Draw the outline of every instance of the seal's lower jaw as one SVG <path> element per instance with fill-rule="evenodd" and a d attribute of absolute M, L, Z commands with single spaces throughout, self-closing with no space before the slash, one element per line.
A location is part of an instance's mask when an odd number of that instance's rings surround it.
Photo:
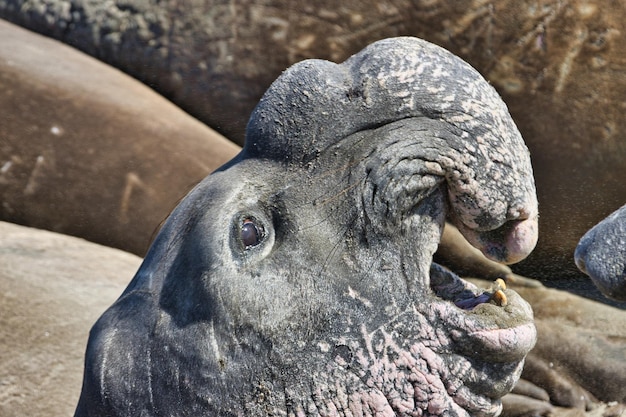
<path fill-rule="evenodd" d="M 353 298 L 349 295 L 348 309 L 340 318 L 346 318 L 345 325 L 337 326 L 340 332 L 317 345 L 321 365 L 305 365 L 307 370 L 318 369 L 313 378 L 311 400 L 318 409 L 330 410 L 327 415 L 363 415 L 372 416 L 419 415 L 445 415 L 494 417 L 501 412 L 500 398 L 511 390 L 520 377 L 524 357 L 534 344 L 535 334 L 530 306 L 512 291 L 505 290 L 508 300 L 505 306 L 482 296 L 490 291 L 482 291 L 436 264 L 431 267 L 430 277 L 431 287 L 421 286 L 409 303 L 388 315 L 378 316 L 373 322 L 363 322 L 363 313 L 376 306 L 363 304 L 362 312 L 354 309 Z M 303 411 L 310 408 L 307 404 L 303 404 Z"/>
<path fill-rule="evenodd" d="M 422 410 L 424 415 L 497 416 L 501 410 L 500 399 L 512 389 L 520 376 L 525 356 L 534 344 L 536 334 L 529 305 L 511 290 L 505 290 L 508 300 L 506 305 L 499 305 L 488 297 L 484 299 L 482 291 L 436 264 L 431 267 L 431 287 L 416 295 L 413 302 L 390 320 L 373 326 L 357 325 L 355 320 L 351 320 L 349 330 L 335 341 L 326 345 L 333 364 L 327 378 L 318 388 L 330 385 L 335 388 L 338 381 L 346 380 L 347 394 L 343 395 L 349 401 L 352 397 L 361 411 L 363 403 L 371 413 L 353 413 L 349 415 L 416 415 L 415 410 Z M 330 397 L 343 398 L 334 392 Z M 353 332 L 360 329 L 358 336 Z"/>
<path fill-rule="evenodd" d="M 534 346 L 536 338 L 536 330 L 534 326 L 532 307 L 514 291 L 506 289 L 502 281 L 498 280 L 490 290 L 480 289 L 437 264 L 432 264 L 430 276 L 430 288 L 439 300 L 446 312 L 444 319 L 448 321 L 451 328 L 451 337 L 458 342 L 458 349 L 467 355 L 491 362 L 504 362 L 521 361 Z"/>
<path fill-rule="evenodd" d="M 483 376 L 483 384 L 477 384 L 471 388 L 475 393 L 494 399 L 500 398 L 511 390 L 519 377 L 525 356 L 534 346 L 536 339 L 536 333 L 531 306 L 513 291 L 501 288 L 501 283 L 488 290 L 482 290 L 438 265 L 433 264 L 430 275 L 432 295 L 435 299 L 430 307 L 443 322 L 451 341 L 450 349 L 453 355 L 467 360 L 472 363 L 473 372 Z M 493 299 L 500 291 L 507 295 L 505 300 Z M 464 384 L 473 385 L 468 380 Z"/>

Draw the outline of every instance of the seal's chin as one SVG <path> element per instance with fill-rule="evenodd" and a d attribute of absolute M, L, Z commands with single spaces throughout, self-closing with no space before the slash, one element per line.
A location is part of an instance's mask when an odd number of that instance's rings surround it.
<path fill-rule="evenodd" d="M 328 415 L 365 415 L 369 416 L 418 415 L 497 416 L 501 410 L 500 399 L 512 389 L 520 377 L 524 358 L 534 344 L 536 332 L 532 322 L 532 311 L 527 303 L 513 291 L 501 288 L 485 291 L 465 281 L 439 265 L 432 264 L 430 274 L 430 288 L 421 286 L 413 302 L 392 316 L 386 316 L 384 322 L 376 322 L 369 325 L 360 321 L 363 316 L 346 314 L 347 328 L 336 337 L 319 345 L 322 363 L 330 354 L 330 365 L 320 367 L 319 380 L 314 381 L 313 403 L 321 399 L 338 409 L 350 409 L 350 414 L 332 411 Z M 499 291 L 507 294 L 507 302 L 494 300 L 493 294 Z"/>

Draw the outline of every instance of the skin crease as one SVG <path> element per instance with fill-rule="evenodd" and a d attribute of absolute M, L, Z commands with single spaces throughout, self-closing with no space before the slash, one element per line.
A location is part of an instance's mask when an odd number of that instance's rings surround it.
<path fill-rule="evenodd" d="M 446 219 L 502 249 L 492 255 L 503 258 L 533 245 L 532 227 L 518 228 L 536 221 L 537 205 L 528 152 L 501 99 L 476 71 L 445 50 L 415 38 L 396 38 L 377 42 L 340 65 L 320 60 L 305 61 L 290 68 L 271 86 L 250 118 L 245 148 L 237 157 L 199 184 L 171 214 L 129 287 L 92 329 L 86 355 L 85 378 L 75 416 L 168 415 L 256 416 L 275 415 L 401 416 L 416 415 L 495 416 L 502 410 L 499 399 L 513 388 L 536 337 L 530 306 L 509 289 L 506 307 L 482 301 L 486 293 L 432 262 Z"/>

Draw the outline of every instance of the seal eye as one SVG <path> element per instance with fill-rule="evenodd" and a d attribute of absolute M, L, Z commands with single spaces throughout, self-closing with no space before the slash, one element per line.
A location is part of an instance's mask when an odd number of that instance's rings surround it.
<path fill-rule="evenodd" d="M 240 231 L 240 237 L 243 244 L 246 249 L 253 247 L 259 244 L 263 236 L 262 229 L 257 225 L 253 219 L 247 218 L 243 220 Z"/>

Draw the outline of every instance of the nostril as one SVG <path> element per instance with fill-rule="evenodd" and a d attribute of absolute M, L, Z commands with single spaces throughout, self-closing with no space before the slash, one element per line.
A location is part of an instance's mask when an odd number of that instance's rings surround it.
<path fill-rule="evenodd" d="M 462 227 L 458 228 L 468 241 L 477 248 L 488 258 L 497 262 L 508 264 L 519 262 L 528 256 L 532 251 L 537 243 L 538 235 L 538 224 L 537 217 L 535 216 L 527 219 L 507 221 L 504 225 L 496 229 L 488 231 L 477 231 Z"/>
<path fill-rule="evenodd" d="M 532 198 L 525 200 L 526 202 L 522 204 L 509 207 L 506 217 L 506 221 L 512 221 L 519 220 L 521 221 L 536 218 L 538 217 L 536 199 Z"/>
<path fill-rule="evenodd" d="M 537 217 L 533 218 L 530 218 L 508 222 L 505 226 L 508 230 L 505 230 L 506 237 L 505 244 L 508 250 L 508 254 L 507 259 L 502 262 L 507 263 L 515 263 L 521 261 L 529 255 L 535 247 L 538 239 L 538 228 Z"/>

